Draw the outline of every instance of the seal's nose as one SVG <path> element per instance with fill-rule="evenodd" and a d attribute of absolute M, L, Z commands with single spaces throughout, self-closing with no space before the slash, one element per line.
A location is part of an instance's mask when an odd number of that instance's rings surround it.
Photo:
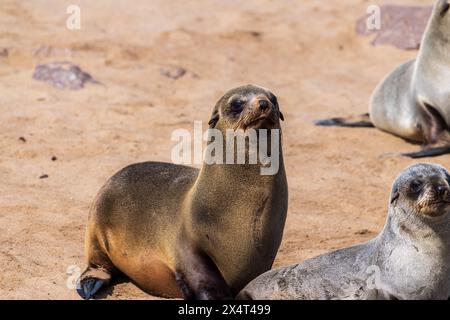
<path fill-rule="evenodd" d="M 438 185 L 436 188 L 437 193 L 441 196 L 445 195 L 446 191 L 447 193 L 448 187 L 444 185 Z"/>
<path fill-rule="evenodd" d="M 260 100 L 259 103 L 259 108 L 262 110 L 260 111 L 265 111 L 269 106 L 268 101 L 266 100 Z"/>

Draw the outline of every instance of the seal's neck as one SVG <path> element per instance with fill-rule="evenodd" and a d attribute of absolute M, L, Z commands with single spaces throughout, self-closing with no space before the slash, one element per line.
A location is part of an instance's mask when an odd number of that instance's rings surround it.
<path fill-rule="evenodd" d="M 390 207 L 386 224 L 383 233 L 382 232 L 384 242 L 395 240 L 409 245 L 409 248 L 415 251 L 419 248 L 423 253 L 441 251 L 450 245 L 450 230 L 446 231 L 442 226 L 427 224 L 414 213 L 407 212 L 403 209 L 398 207 Z"/>
<path fill-rule="evenodd" d="M 430 68 L 429 63 L 430 61 L 436 64 L 443 63 L 450 61 L 449 51 L 450 49 L 450 35 L 449 31 L 450 27 L 450 16 L 442 16 L 441 15 L 442 6 L 436 5 L 428 22 L 426 29 L 422 38 L 420 50 L 418 57 L 418 62 L 416 66 L 418 69 L 423 63 L 427 63 L 427 67 Z"/>
<path fill-rule="evenodd" d="M 375 263 L 383 273 L 381 278 L 389 278 L 390 286 L 389 290 L 402 293 L 440 299 L 436 294 L 441 293 L 444 287 L 450 295 L 450 279 L 448 275 L 450 270 L 450 238 L 449 225 L 436 227 L 425 223 L 414 214 L 408 213 L 402 209 L 391 207 L 384 230 L 377 239 L 375 247 Z"/>
<path fill-rule="evenodd" d="M 211 179 L 215 180 L 226 181 L 231 184 L 237 184 L 243 187 L 246 185 L 251 185 L 255 186 L 259 183 L 275 182 L 281 177 L 285 177 L 285 172 L 282 152 L 280 151 L 279 157 L 276 159 L 277 163 L 277 170 L 272 174 L 264 174 L 263 170 L 268 168 L 268 164 L 263 164 L 259 162 L 256 164 L 204 164 L 200 170 L 197 182 L 209 181 L 211 183 Z M 274 164 L 272 162 L 269 166 Z M 230 186 L 225 186 L 226 188 Z"/>
<path fill-rule="evenodd" d="M 278 141 L 279 145 L 279 149 L 275 154 L 270 154 L 271 164 L 263 164 L 258 160 L 256 164 L 203 164 L 192 190 L 196 195 L 196 201 L 202 202 L 204 197 L 217 197 L 214 201 L 218 201 L 224 197 L 228 199 L 228 205 L 231 206 L 231 202 L 236 202 L 241 203 L 245 200 L 250 208 L 270 194 L 272 199 L 279 199 L 277 201 L 281 201 L 280 199 L 285 199 L 287 192 L 287 185 L 280 136 Z M 264 174 L 264 170 L 268 165 L 271 166 L 275 165 L 276 171 L 272 170 L 271 174 Z M 248 152 L 248 147 L 245 151 Z"/>
<path fill-rule="evenodd" d="M 205 176 L 211 177 L 224 175 L 230 179 L 234 178 L 241 183 L 248 182 L 254 184 L 258 181 L 268 181 L 276 179 L 277 176 L 284 175 L 284 170 L 282 148 L 282 138 L 280 129 L 272 130 L 261 129 L 263 130 L 253 130 L 252 132 L 236 131 L 233 136 L 226 132 L 221 132 L 223 139 L 223 143 L 220 149 L 212 149 L 215 156 L 210 156 L 207 152 L 205 155 L 205 162 L 200 170 L 199 179 Z M 214 143 L 209 143 L 207 149 L 211 147 Z M 208 162 L 208 159 L 215 160 Z"/>

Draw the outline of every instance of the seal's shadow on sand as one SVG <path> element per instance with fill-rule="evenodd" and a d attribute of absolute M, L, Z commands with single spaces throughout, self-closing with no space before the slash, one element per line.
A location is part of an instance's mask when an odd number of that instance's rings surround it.
<path fill-rule="evenodd" d="M 145 289 L 141 287 L 136 283 L 134 282 L 124 274 L 116 274 L 108 285 L 101 287 L 98 292 L 94 294 L 93 299 L 94 300 L 103 300 L 114 296 L 114 289 L 115 289 L 117 285 L 124 284 L 131 284 L 133 285 L 141 291 L 146 294 L 154 295 L 156 293 L 146 291 Z"/>
<path fill-rule="evenodd" d="M 117 274 L 112 280 L 109 284 L 100 288 L 98 292 L 94 294 L 93 298 L 95 299 L 93 300 L 100 300 L 107 299 L 108 297 L 113 295 L 115 286 L 120 284 L 131 283 L 144 292 L 146 292 L 136 284 L 130 279 L 126 276 L 122 274 Z"/>

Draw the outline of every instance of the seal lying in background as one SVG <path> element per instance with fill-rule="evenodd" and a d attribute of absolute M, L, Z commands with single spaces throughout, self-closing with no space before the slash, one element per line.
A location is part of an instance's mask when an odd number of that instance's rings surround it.
<path fill-rule="evenodd" d="M 267 272 L 254 280 L 243 289 L 237 298 L 244 299 L 445 299 L 450 298 L 450 175 L 442 166 L 427 164 L 418 164 L 410 167 L 402 172 L 393 184 L 387 221 L 382 233 L 370 242 L 339 250 L 310 259 L 302 263 Z"/>
<path fill-rule="evenodd" d="M 78 293 L 87 300 L 119 272 L 124 274 L 146 292 L 166 297 L 182 297 L 188 299 L 213 299 L 232 298 L 252 279 L 271 268 L 282 238 L 288 203 L 287 185 L 280 142 L 279 171 L 273 175 L 260 175 L 261 164 L 203 164 L 201 170 L 175 164 L 149 162 L 132 165 L 121 170 L 111 178 L 100 191 L 95 200 L 89 216 L 85 246 L 89 266 L 80 277 Z M 226 129 L 280 129 L 281 114 L 276 97 L 269 91 L 260 87 L 249 85 L 230 90 L 216 103 L 210 122 L 210 128 L 214 128 L 225 134 Z"/>
<path fill-rule="evenodd" d="M 447 0 L 439 0 L 435 6 L 425 32 L 417 59 L 405 63 L 399 66 L 380 83 L 373 93 L 370 104 L 370 113 L 362 116 L 358 119 L 350 118 L 335 118 L 317 121 L 316 125 L 327 126 L 364 127 L 375 127 L 403 138 L 410 141 L 422 143 L 422 151 L 402 154 L 412 158 L 417 158 L 442 155 L 450 152 L 450 46 L 450 17 L 449 10 L 450 6 Z"/>

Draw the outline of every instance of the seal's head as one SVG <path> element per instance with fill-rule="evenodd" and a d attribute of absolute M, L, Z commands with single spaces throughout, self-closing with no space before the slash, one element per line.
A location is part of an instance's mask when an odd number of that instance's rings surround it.
<path fill-rule="evenodd" d="M 280 110 L 276 96 L 267 89 L 253 85 L 246 85 L 228 91 L 216 104 L 209 122 L 210 128 L 216 128 L 220 130 L 231 129 L 237 130 L 240 129 L 244 130 L 251 129 L 280 129 L 280 120 L 285 120 Z"/>
<path fill-rule="evenodd" d="M 448 12 L 449 14 L 450 5 L 449 0 L 439 0 L 435 8 L 436 12 L 440 14 L 438 15 L 441 17 L 447 16 Z"/>
<path fill-rule="evenodd" d="M 450 175 L 446 169 L 439 165 L 431 164 L 416 164 L 403 171 L 398 177 L 394 183 L 391 195 L 391 206 L 402 209 L 405 213 L 411 213 L 418 217 L 422 217 L 433 218 L 446 215 L 450 212 Z"/>
<path fill-rule="evenodd" d="M 429 43 L 432 45 L 437 43 L 445 46 L 447 42 L 446 40 L 450 38 L 449 32 L 450 22 L 450 0 L 438 0 L 434 7 L 433 11 L 429 20 L 426 32 L 424 34 L 425 39 L 421 42 L 424 44 L 420 47 L 428 46 L 425 44 Z"/>

